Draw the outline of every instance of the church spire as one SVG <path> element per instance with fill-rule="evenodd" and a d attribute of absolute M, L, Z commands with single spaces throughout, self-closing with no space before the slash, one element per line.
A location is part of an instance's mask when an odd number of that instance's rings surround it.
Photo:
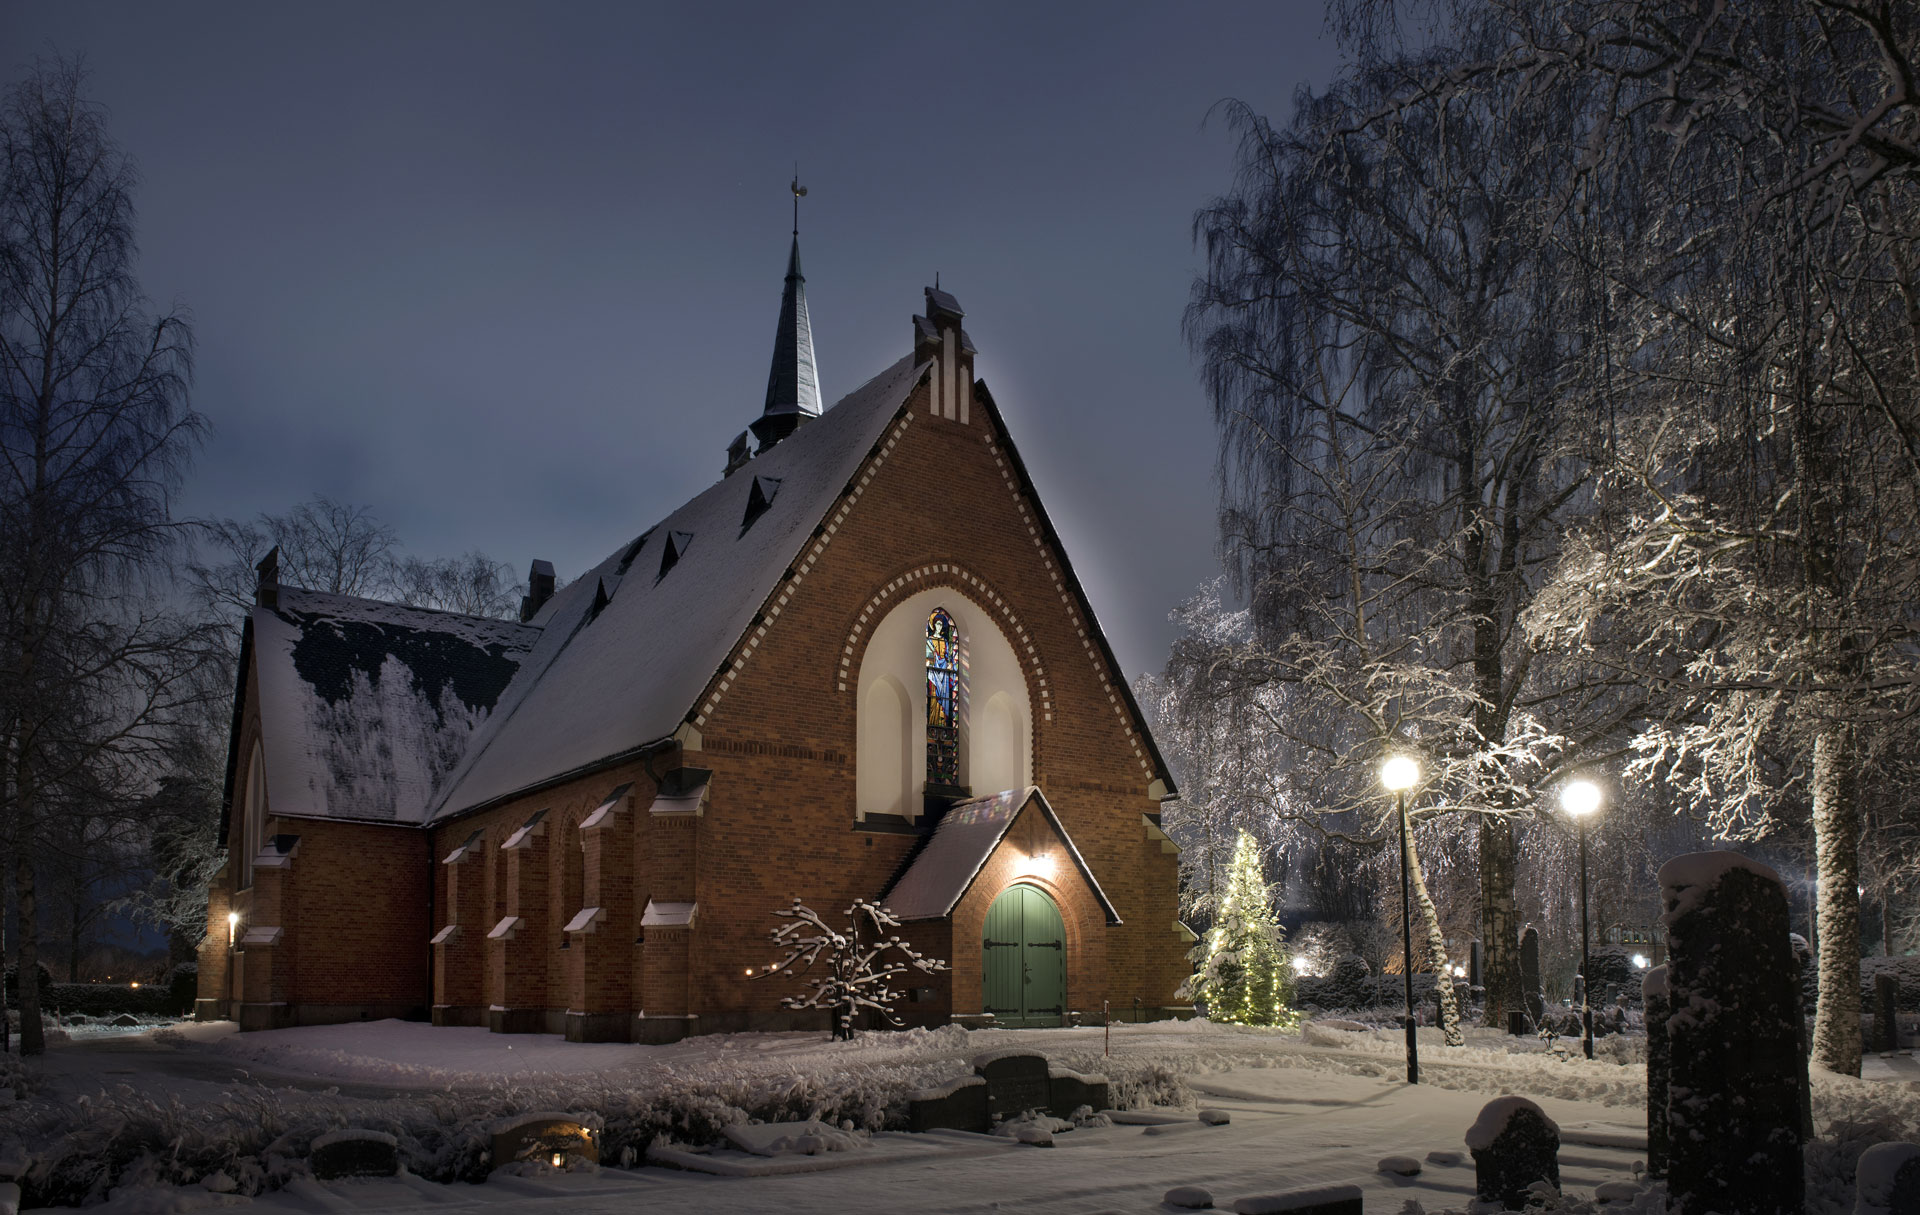
<path fill-rule="evenodd" d="M 791 187 L 795 202 L 794 230 L 763 414 L 750 426 L 763 453 L 821 411 L 816 366 L 797 237 L 798 201 L 807 191 L 798 183 L 797 172 Z"/>

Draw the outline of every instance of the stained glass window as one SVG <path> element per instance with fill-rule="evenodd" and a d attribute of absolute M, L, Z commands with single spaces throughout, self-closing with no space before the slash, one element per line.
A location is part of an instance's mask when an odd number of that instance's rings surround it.
<path fill-rule="evenodd" d="M 936 608 L 929 616 L 926 631 L 927 727 L 927 784 L 952 786 L 958 784 L 958 697 L 960 674 L 956 631 L 952 618 L 943 608 Z"/>

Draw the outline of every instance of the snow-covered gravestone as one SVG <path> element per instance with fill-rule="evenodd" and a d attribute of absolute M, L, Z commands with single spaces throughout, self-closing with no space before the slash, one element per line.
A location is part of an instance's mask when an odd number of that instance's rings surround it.
<path fill-rule="evenodd" d="M 1519 1096 L 1503 1096 L 1487 1104 L 1464 1138 L 1476 1165 L 1476 1194 L 1482 1202 L 1502 1202 L 1507 1210 L 1526 1210 L 1530 1186 L 1543 1179 L 1557 1187 L 1560 1180 L 1557 1157 L 1560 1140 L 1558 1127 L 1536 1103 Z"/>
<path fill-rule="evenodd" d="M 1903 1142 L 1892 1142 L 1871 1146 L 1860 1156 L 1856 1169 L 1856 1192 L 1854 1215 L 1915 1215 L 1920 1212 L 1920 1145 Z"/>
<path fill-rule="evenodd" d="M 1659 872 L 1668 942 L 1668 1184 L 1675 1215 L 1799 1213 L 1804 1207 L 1804 1188 L 1800 1096 L 1805 1077 L 1799 1001 L 1784 885 L 1772 869 L 1732 851 L 1687 854 L 1667 862 Z"/>
<path fill-rule="evenodd" d="M 1666 1176 L 1669 1150 L 1669 1131 L 1667 1110 L 1669 1069 L 1671 1053 L 1667 1025 L 1671 1007 L 1667 968 L 1663 965 L 1649 970 L 1642 980 L 1645 1021 L 1648 1039 L 1647 1058 L 1647 1170 L 1650 1177 L 1658 1179 Z"/>

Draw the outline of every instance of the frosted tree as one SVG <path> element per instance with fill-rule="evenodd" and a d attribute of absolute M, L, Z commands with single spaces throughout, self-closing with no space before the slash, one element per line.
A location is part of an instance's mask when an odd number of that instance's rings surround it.
<path fill-rule="evenodd" d="M 1815 1061 L 1839 1072 L 1859 1072 L 1859 839 L 1882 757 L 1899 752 L 1889 733 L 1920 708 L 1920 625 L 1913 611 L 1920 513 L 1920 233 L 1911 220 L 1920 164 L 1913 79 L 1920 66 L 1920 29 L 1910 6 L 1831 3 L 1708 6 L 1678 0 L 1561 0 L 1554 21 L 1528 23 L 1530 62 L 1604 82 L 1610 102 L 1589 149 L 1594 169 L 1646 159 L 1662 223 L 1615 234 L 1622 253 L 1606 267 L 1620 304 L 1619 412 L 1607 419 L 1606 526 L 1581 529 L 1567 546 L 1553 588 L 1531 612 L 1534 632 L 1562 650 L 1584 647 L 1645 684 L 1671 687 L 1676 698 L 1639 737 L 1637 769 L 1677 790 L 1727 838 L 1751 837 L 1810 820 L 1818 878 L 1819 1002 L 1812 1044 Z"/>
<path fill-rule="evenodd" d="M 789 921 L 770 932 L 771 941 L 785 951 L 781 959 L 764 970 L 761 977 L 779 974 L 804 976 L 803 993 L 782 998 L 782 1006 L 792 1009 L 824 1009 L 832 1013 L 834 1038 L 848 1040 L 854 1036 L 855 1022 L 862 1010 L 874 1011 L 887 1025 L 903 1024 L 892 1006 L 900 996 L 893 981 L 912 971 L 931 974 L 948 969 L 946 962 L 920 954 L 897 935 L 884 935 L 901 922 L 879 903 L 857 898 L 845 912 L 846 928 L 836 928 L 796 897 L 790 906 L 773 914 Z M 871 935 L 863 941 L 863 924 Z M 822 972 L 812 973 L 817 963 Z"/>
<path fill-rule="evenodd" d="M 1570 87 L 1549 87 L 1538 100 L 1487 88 L 1427 89 L 1423 83 L 1502 38 L 1487 19 L 1445 32 L 1473 48 L 1428 44 L 1351 67 L 1321 96 L 1303 96 L 1290 125 L 1277 128 L 1242 105 L 1226 111 L 1241 137 L 1234 188 L 1198 212 L 1194 231 L 1208 258 L 1186 316 L 1221 436 L 1222 548 L 1250 614 L 1249 643 L 1208 661 L 1239 667 L 1230 682 L 1285 685 L 1290 709 L 1278 728 L 1298 740 L 1313 775 L 1301 805 L 1379 818 L 1376 762 L 1387 749 L 1421 751 L 1433 776 L 1419 817 L 1473 837 L 1490 1022 L 1519 1006 L 1516 876 L 1521 833 L 1560 774 L 1615 750 L 1646 694 L 1641 686 L 1530 646 L 1520 616 L 1543 582 L 1567 525 L 1591 506 L 1591 460 L 1574 448 L 1599 383 L 1587 270 L 1578 255 L 1543 235 L 1568 212 L 1554 210 L 1581 158 Z"/>
<path fill-rule="evenodd" d="M 1198 968 L 1181 988 L 1180 997 L 1201 1002 L 1211 1020 L 1240 1024 L 1287 1027 L 1297 1023 L 1300 1015 L 1291 1009 L 1290 959 L 1285 949 L 1283 930 L 1275 918 L 1263 874 L 1258 842 L 1244 830 L 1238 835 L 1223 889 L 1219 896 L 1213 926 L 1188 955 Z"/>

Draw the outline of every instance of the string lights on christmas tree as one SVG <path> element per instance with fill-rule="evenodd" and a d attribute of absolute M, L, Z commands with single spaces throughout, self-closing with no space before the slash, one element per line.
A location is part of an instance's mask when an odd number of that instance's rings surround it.
<path fill-rule="evenodd" d="M 1291 1007 L 1290 960 L 1284 947 L 1284 934 L 1271 909 L 1267 885 L 1262 874 L 1257 843 L 1243 830 L 1238 836 L 1223 895 L 1212 928 L 1188 956 L 1200 967 L 1181 988 L 1182 997 L 1203 1003 L 1209 1020 L 1239 1024 L 1290 1027 L 1302 1018 Z"/>

